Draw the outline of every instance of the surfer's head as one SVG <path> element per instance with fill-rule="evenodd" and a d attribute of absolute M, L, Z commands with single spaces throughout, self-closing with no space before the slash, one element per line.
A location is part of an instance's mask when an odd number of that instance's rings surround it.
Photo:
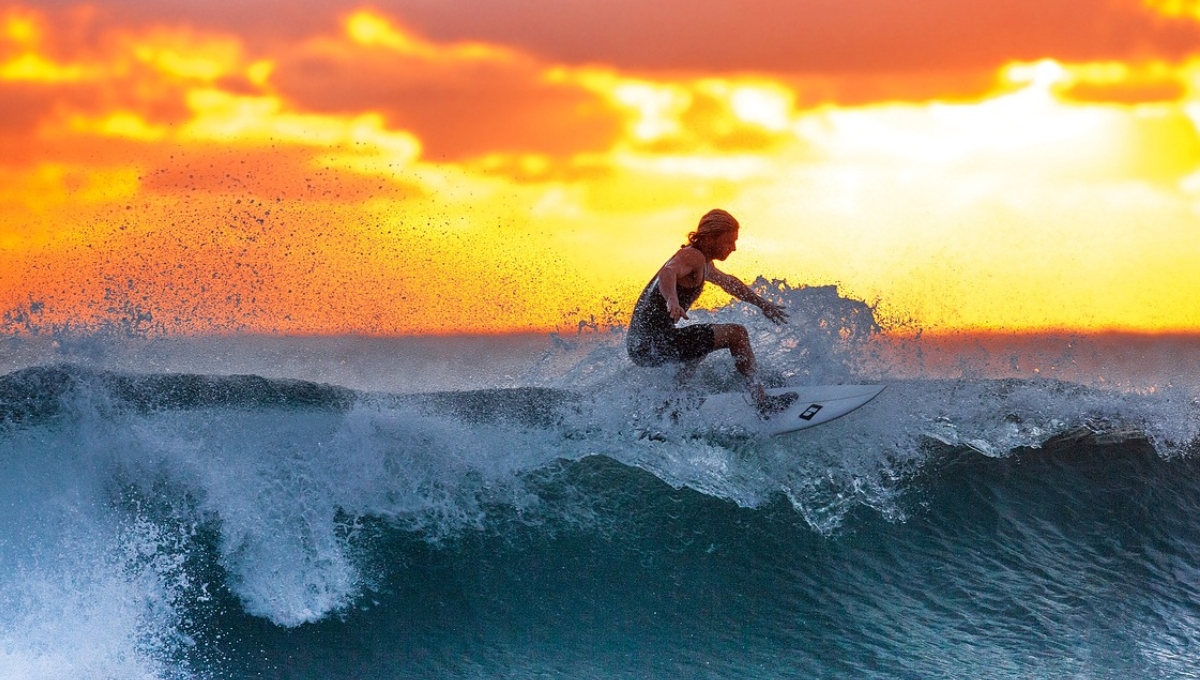
<path fill-rule="evenodd" d="M 700 250 L 711 259 L 723 260 L 736 249 L 736 242 L 740 225 L 736 219 L 727 211 L 720 209 L 712 209 L 702 217 L 696 230 L 688 234 L 688 241 L 684 247 L 694 247 Z"/>

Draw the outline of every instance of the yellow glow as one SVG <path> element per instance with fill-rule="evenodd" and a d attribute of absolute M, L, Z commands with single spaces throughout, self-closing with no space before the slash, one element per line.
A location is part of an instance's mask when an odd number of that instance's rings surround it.
<path fill-rule="evenodd" d="M 648 172 L 669 177 L 705 179 L 717 179 L 737 182 L 750 181 L 770 171 L 774 167 L 769 159 L 753 155 L 702 155 L 694 154 L 682 156 L 618 153 L 613 155 L 613 161 L 621 167 L 638 172 Z"/>
<path fill-rule="evenodd" d="M 200 38 L 185 32 L 164 32 L 138 42 L 133 48 L 133 54 L 138 60 L 151 65 L 164 73 L 183 79 L 206 81 L 213 81 L 234 71 L 241 60 L 240 44 L 228 39 Z"/>
<path fill-rule="evenodd" d="M 260 87 L 265 86 L 274 70 L 275 66 L 273 62 L 269 60 L 259 60 L 250 65 L 246 71 L 247 77 L 251 82 Z"/>
<path fill-rule="evenodd" d="M 778 84 L 766 82 L 758 83 L 737 84 L 720 81 L 714 87 L 710 86 L 709 90 L 720 94 L 728 100 L 732 112 L 742 121 L 760 126 L 773 132 L 783 132 L 791 126 L 795 95 L 792 91 Z"/>
<path fill-rule="evenodd" d="M 388 175 L 403 167 L 416 161 L 421 151 L 420 141 L 410 134 L 391 132 L 384 129 L 381 117 L 374 114 L 366 114 L 347 122 L 341 137 L 329 137 L 333 145 L 340 145 L 345 149 L 340 153 L 327 155 L 318 159 L 324 165 L 343 168 L 366 174 Z"/>
<path fill-rule="evenodd" d="M 228 35 L 157 29 L 113 33 L 86 50 L 65 50 L 38 13 L 2 14 L 0 79 L 38 81 L 40 113 L 20 118 L 0 166 L 0 246 L 42 263 L 40 269 L 0 277 L 0 300 L 22 299 L 39 285 L 72 291 L 80 315 L 94 311 L 95 271 L 126 272 L 185 319 L 198 280 L 214 309 L 272 332 L 409 332 L 496 331 L 553 326 L 574 310 L 594 314 L 613 295 L 625 305 L 709 207 L 729 208 L 744 224 L 739 250 L 724 267 L 742 278 L 785 278 L 793 284 L 831 284 L 930 329 L 1200 329 L 1200 308 L 1191 300 L 1200 278 L 1200 61 L 1014 62 L 997 71 L 996 91 L 971 100 L 802 105 L 803 88 L 765 76 L 653 76 L 610 67 L 555 65 L 498 45 L 431 42 L 379 11 L 348 14 L 341 27 L 275 52 Z M 422 107 L 348 111 L 292 89 L 298 64 L 326 59 L 333 76 L 358 56 L 446 77 L 438 87 L 471 87 L 482 71 L 517 85 L 496 98 L 496 126 Z M 613 135 L 575 147 L 575 134 L 514 142 L 507 120 L 536 121 L 551 130 L 579 109 L 598 113 Z M 460 132 L 484 141 L 463 161 L 421 150 Z M 255 297 L 252 310 L 227 300 Z M 53 87 L 75 79 L 87 86 Z"/>
<path fill-rule="evenodd" d="M 0 80 L 15 81 L 26 81 L 50 83 L 68 82 L 80 80 L 84 75 L 84 69 L 76 65 L 63 65 L 54 63 L 39 55 L 28 53 L 19 56 L 7 62 L 0 66 Z"/>
<path fill-rule="evenodd" d="M 611 85 L 611 94 L 616 102 L 635 113 L 637 117 L 630 123 L 630 131 L 637 141 L 647 142 L 678 133 L 681 129 L 679 117 L 692 101 L 688 91 L 676 86 L 646 82 L 624 81 Z"/>
<path fill-rule="evenodd" d="M 1020 84 L 1027 84 L 1039 91 L 1048 91 L 1056 84 L 1066 79 L 1067 71 L 1063 66 L 1054 60 L 1047 59 L 1031 63 L 1024 63 L 1020 62 L 1011 64 L 1002 69 L 1002 76 L 1011 83 Z"/>
<path fill-rule="evenodd" d="M 263 122 L 273 118 L 280 113 L 281 103 L 277 98 L 269 96 L 238 96 L 219 90 L 206 89 L 189 92 L 186 101 L 196 116 L 185 128 L 185 133 L 193 138 L 229 141 L 242 137 L 263 138 L 270 139 L 274 130 Z M 306 138 L 302 129 L 299 133 L 293 133 L 291 141 L 298 141 Z"/>
<path fill-rule="evenodd" d="M 1036 165 L 1072 163 L 1074 158 L 1084 165 L 1093 161 L 1096 153 L 1104 153 L 1105 146 L 1087 148 L 1075 145 L 1074 141 L 1103 134 L 1121 114 L 1115 110 L 1065 105 L 1055 98 L 1051 89 L 1062 79 L 1063 71 L 1043 63 L 1028 71 L 1013 66 L 1007 72 L 1028 85 L 1016 92 L 969 104 L 888 105 L 846 110 L 831 110 L 819 116 L 808 117 L 797 126 L 799 133 L 820 147 L 835 139 L 840 150 L 869 156 L 898 158 L 925 163 L 963 162 L 987 153 L 997 160 L 1009 159 L 1020 164 L 1022 153 L 1037 154 Z"/>
<path fill-rule="evenodd" d="M 273 96 L 240 96 L 217 90 L 198 90 L 189 93 L 188 102 L 197 117 L 184 129 L 187 135 L 195 138 L 228 141 L 242 140 L 253 141 L 273 140 L 327 146 L 344 139 L 345 127 L 335 119 L 314 115 L 298 115 L 283 113 L 281 100 Z"/>
<path fill-rule="evenodd" d="M 395 25 L 393 21 L 368 10 L 359 10 L 346 18 L 345 25 L 346 36 L 358 45 L 384 47 L 404 55 L 431 60 L 509 60 L 514 56 L 509 50 L 486 44 L 470 42 L 446 46 L 434 44 Z"/>
<path fill-rule="evenodd" d="M 14 55 L 6 61 L 0 61 L 0 81 L 20 81 L 50 83 L 72 82 L 82 79 L 85 75 L 85 70 L 79 65 L 57 63 L 39 53 L 44 31 L 43 21 L 40 16 L 17 8 L 9 8 L 2 20 L 2 29 L 0 47 L 7 41 L 17 48 Z"/>
<path fill-rule="evenodd" d="M 1200 20 L 1200 0 L 1143 0 L 1143 3 L 1147 6 L 1166 16 L 1175 17 L 1189 17 Z"/>
<path fill-rule="evenodd" d="M 782 85 L 757 79 L 727 79 L 705 78 L 687 81 L 662 82 L 622 77 L 610 71 L 583 69 L 574 72 L 558 69 L 547 73 L 547 79 L 561 82 L 573 81 L 606 97 L 620 108 L 629 112 L 627 127 L 633 140 L 642 143 L 650 143 L 669 138 L 692 135 L 699 141 L 710 141 L 711 133 L 727 134 L 739 124 L 748 124 L 774 134 L 787 134 L 794 119 L 795 93 Z M 695 106 L 701 97 L 719 104 L 719 110 L 706 109 L 700 119 L 709 130 L 689 130 L 684 119 Z"/>
<path fill-rule="evenodd" d="M 37 20 L 34 16 L 25 14 L 16 9 L 10 9 L 3 22 L 3 36 L 20 46 L 28 48 L 33 46 L 40 42 L 42 31 Z"/>
<path fill-rule="evenodd" d="M 71 119 L 69 126 L 75 132 L 113 137 L 120 137 L 150 142 L 164 139 L 168 133 L 167 129 L 162 126 L 156 126 L 149 123 L 134 112 L 115 112 L 98 119 L 92 119 L 82 116 L 76 116 Z"/>
<path fill-rule="evenodd" d="M 344 147 L 351 150 L 348 155 L 326 156 L 330 163 L 364 172 L 375 172 L 414 161 L 420 154 L 420 142 L 412 134 L 387 130 L 381 116 L 371 112 L 350 118 L 315 114 L 300 114 L 283 111 L 280 100 L 272 96 L 239 96 L 216 90 L 198 90 L 189 94 L 188 101 L 197 116 L 183 129 L 183 137 L 198 140 L 238 141 L 264 143 L 283 143 L 320 147 Z"/>
<path fill-rule="evenodd" d="M 0 171 L 0 205 L 20 205 L 23 209 L 39 214 L 48 214 L 73 204 L 96 203 L 125 200 L 137 193 L 139 184 L 137 171 L 129 168 L 105 169 L 46 162 L 40 164 L 31 170 L 20 174 Z"/>
<path fill-rule="evenodd" d="M 786 86 L 757 77 L 735 78 L 700 78 L 685 80 L 661 81 L 625 77 L 613 71 L 590 68 L 574 70 L 560 68 L 546 72 L 548 80 L 576 84 L 605 98 L 618 110 L 626 112 L 625 125 L 629 142 L 650 147 L 659 153 L 699 153 L 705 156 L 728 154 L 736 156 L 752 149 L 755 154 L 769 153 L 768 147 L 776 143 L 786 143 L 795 137 L 795 93 Z"/>
<path fill-rule="evenodd" d="M 1069 79 L 1103 83 L 1118 83 L 1130 78 L 1133 72 L 1132 68 L 1127 64 L 1119 62 L 1095 62 L 1091 63 L 1069 65 L 1064 68 L 1064 73 Z M 1168 70 L 1164 64 L 1156 64 L 1151 68 L 1158 73 L 1162 73 Z"/>
<path fill-rule="evenodd" d="M 345 26 L 348 37 L 358 44 L 370 46 L 385 46 L 399 52 L 410 54 L 428 54 L 432 51 L 429 45 L 395 28 L 390 21 L 371 12 L 363 10 L 354 13 L 346 19 Z"/>

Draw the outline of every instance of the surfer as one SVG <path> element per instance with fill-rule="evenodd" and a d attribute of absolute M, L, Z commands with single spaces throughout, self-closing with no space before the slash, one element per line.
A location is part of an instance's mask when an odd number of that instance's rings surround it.
<path fill-rule="evenodd" d="M 784 307 L 766 300 L 737 278 L 718 270 L 714 261 L 724 261 L 735 249 L 740 224 L 729 212 L 715 208 L 702 217 L 696 230 L 688 234 L 687 241 L 660 269 L 641 294 L 634 308 L 627 337 L 627 352 L 636 365 L 646 367 L 674 363 L 682 364 L 676 379 L 682 383 L 689 379 L 705 356 L 720 349 L 729 349 L 761 416 L 766 417 L 785 410 L 799 395 L 792 392 L 777 396 L 768 395 L 757 378 L 755 358 L 746 328 L 739 324 L 713 324 L 703 323 L 675 326 L 680 319 L 688 320 L 687 311 L 700 295 L 706 281 L 712 282 L 734 297 L 759 307 L 767 318 L 777 324 L 785 323 L 788 317 Z"/>

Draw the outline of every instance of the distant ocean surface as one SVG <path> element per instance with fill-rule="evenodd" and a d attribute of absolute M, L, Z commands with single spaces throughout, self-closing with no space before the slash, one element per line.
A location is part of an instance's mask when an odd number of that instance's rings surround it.
<path fill-rule="evenodd" d="M 711 356 L 681 397 L 668 370 L 635 369 L 624 357 L 622 330 L 546 336 L 415 338 L 134 337 L 107 328 L 0 335 L 0 678 L 390 679 L 395 678 L 1200 678 L 1200 338 L 1135 336 L 937 337 L 879 332 L 870 308 L 831 289 L 776 286 L 768 292 L 791 308 L 792 324 L 779 330 L 741 304 L 691 316 L 749 324 L 768 380 L 777 384 L 884 383 L 881 397 L 839 422 L 769 439 L 704 423 L 687 405 L 692 397 L 739 388 L 729 357 Z"/>

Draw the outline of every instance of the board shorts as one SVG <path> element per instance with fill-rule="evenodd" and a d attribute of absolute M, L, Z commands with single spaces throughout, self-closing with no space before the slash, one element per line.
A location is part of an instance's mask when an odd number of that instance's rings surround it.
<path fill-rule="evenodd" d="M 643 367 L 651 367 L 671 363 L 687 363 L 699 360 L 715 350 L 715 332 L 712 324 L 698 323 L 680 327 L 658 328 L 651 332 L 637 335 L 631 334 L 627 339 L 627 348 L 630 359 L 637 365 Z"/>

